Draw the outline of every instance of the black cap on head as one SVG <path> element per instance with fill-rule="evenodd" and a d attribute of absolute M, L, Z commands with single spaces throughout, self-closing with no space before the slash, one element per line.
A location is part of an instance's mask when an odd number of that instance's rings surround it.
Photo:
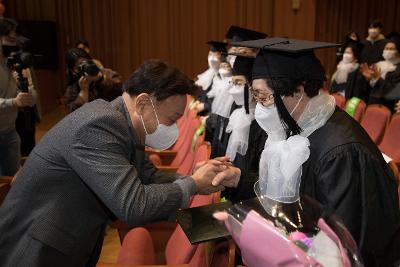
<path fill-rule="evenodd" d="M 238 42 L 242 41 L 253 40 L 262 39 L 267 37 L 267 34 L 249 29 L 243 28 L 238 26 L 232 25 L 228 30 L 225 37 L 232 40 L 232 42 Z"/>
<path fill-rule="evenodd" d="M 242 56 L 237 56 L 234 63 L 232 71 L 232 74 L 235 76 L 242 75 L 246 77 L 247 81 L 244 88 L 244 106 L 247 114 L 249 114 L 249 85 L 247 84 L 251 83 L 252 71 L 253 64 L 254 62 L 254 58 Z"/>
<path fill-rule="evenodd" d="M 234 63 L 232 71 L 232 73 L 234 76 L 238 75 L 242 75 L 246 77 L 246 78 L 249 82 L 251 81 L 252 73 L 252 69 L 254 61 L 254 58 L 242 56 L 237 56 Z"/>
<path fill-rule="evenodd" d="M 289 78 L 297 80 L 325 80 L 325 72 L 323 67 L 320 62 L 316 57 L 313 51 L 316 49 L 340 46 L 339 44 L 299 40 L 278 37 L 274 38 L 268 38 L 266 39 L 231 43 L 236 46 L 255 48 L 261 49 L 256 58 L 253 67 L 253 72 L 252 79 L 267 78 Z"/>
<path fill-rule="evenodd" d="M 210 47 L 210 51 L 215 52 L 227 53 L 227 48 L 226 50 L 227 43 L 218 41 L 208 41 L 207 43 Z"/>
<path fill-rule="evenodd" d="M 252 79 L 265 79 L 271 82 L 273 91 L 277 81 L 282 80 L 293 80 L 298 82 L 307 81 L 325 81 L 325 72 L 323 67 L 320 62 L 316 57 L 314 53 L 315 49 L 341 46 L 337 44 L 281 38 L 278 37 L 259 40 L 239 42 L 231 43 L 235 46 L 255 48 L 259 48 L 260 50 L 253 64 Z M 301 129 L 286 108 L 282 100 L 279 92 L 274 91 L 274 97 L 279 116 L 284 126 L 287 130 L 287 135 L 299 134 Z"/>
<path fill-rule="evenodd" d="M 391 42 L 395 44 L 397 51 L 400 52 L 400 34 L 397 32 L 392 32 L 390 33 L 385 37 L 389 40 L 386 42 Z"/>

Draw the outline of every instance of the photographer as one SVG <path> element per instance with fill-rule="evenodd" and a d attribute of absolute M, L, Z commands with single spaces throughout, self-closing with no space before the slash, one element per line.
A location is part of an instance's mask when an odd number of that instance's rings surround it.
<path fill-rule="evenodd" d="M 20 164 L 20 139 L 17 133 L 15 125 L 18 109 L 24 107 L 30 107 L 34 105 L 34 98 L 30 92 L 18 92 L 18 89 L 16 81 L 13 77 L 13 73 L 7 65 L 7 58 L 11 53 L 19 50 L 18 46 L 16 46 L 17 38 L 16 30 L 17 24 L 15 21 L 8 19 L 2 19 L 0 22 L 0 40 L 1 44 L 0 63 L 0 175 L 12 176 L 18 171 Z"/>
<path fill-rule="evenodd" d="M 107 101 L 111 101 L 122 94 L 122 84 L 120 75 L 110 69 L 99 69 L 87 52 L 79 48 L 72 48 L 66 53 L 67 75 L 67 89 L 65 94 L 66 100 L 66 105 L 71 112 L 88 102 L 101 98 Z"/>

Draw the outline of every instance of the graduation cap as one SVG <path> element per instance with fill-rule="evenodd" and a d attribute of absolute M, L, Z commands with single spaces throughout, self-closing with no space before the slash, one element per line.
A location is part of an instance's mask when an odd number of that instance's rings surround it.
<path fill-rule="evenodd" d="M 236 46 L 254 48 L 259 48 L 260 50 L 255 60 L 253 67 L 252 79 L 265 78 L 276 78 L 307 79 L 325 80 L 325 72 L 320 62 L 316 57 L 314 53 L 315 49 L 334 47 L 341 46 L 338 44 L 291 39 L 287 38 L 276 37 L 272 38 L 239 42 L 233 42 L 232 45 Z"/>
<path fill-rule="evenodd" d="M 392 42 L 396 45 L 396 49 L 400 52 L 400 34 L 397 32 L 393 32 L 389 33 L 386 37 L 388 39 L 387 42 Z"/>
<path fill-rule="evenodd" d="M 210 51 L 215 52 L 227 53 L 227 48 L 226 50 L 227 43 L 218 41 L 208 41 L 207 43 L 210 47 Z"/>
<path fill-rule="evenodd" d="M 262 39 L 267 37 L 267 34 L 249 29 L 243 28 L 238 26 L 232 25 L 228 30 L 225 37 L 228 39 L 230 39 L 234 42 L 244 41 L 249 40 L 253 40 Z"/>
<path fill-rule="evenodd" d="M 340 44 L 300 40 L 277 37 L 273 38 L 239 42 L 233 42 L 232 45 L 236 46 L 261 49 L 254 61 L 252 72 L 252 79 L 267 79 L 273 82 L 280 79 L 291 79 L 297 81 L 307 81 L 312 80 L 325 81 L 325 72 L 321 63 L 314 54 L 314 50 L 318 49 L 334 47 L 340 46 Z M 289 113 L 284 105 L 280 95 L 274 91 L 275 104 L 282 122 L 285 124 L 288 136 L 294 134 L 299 134 L 301 130 L 297 123 Z"/>
<path fill-rule="evenodd" d="M 248 85 L 251 81 L 252 73 L 252 69 L 254 61 L 254 58 L 242 56 L 237 56 L 234 63 L 232 71 L 232 74 L 235 76 L 242 75 L 246 77 L 248 83 L 245 84 L 244 93 L 244 106 L 247 114 L 249 114 L 249 90 Z"/>

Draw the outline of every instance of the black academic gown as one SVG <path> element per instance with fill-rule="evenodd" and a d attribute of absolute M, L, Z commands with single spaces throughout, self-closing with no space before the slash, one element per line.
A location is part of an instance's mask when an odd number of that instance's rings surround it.
<path fill-rule="evenodd" d="M 386 39 L 382 38 L 382 39 L 372 42 L 368 40 L 364 40 L 362 43 L 364 45 L 360 55 L 360 63 L 366 63 L 369 65 L 376 63 L 382 60 L 383 60 L 382 53 L 387 41 Z"/>
<path fill-rule="evenodd" d="M 264 148 L 265 142 L 267 138 L 267 134 L 258 124 L 256 120 L 253 120 L 250 126 L 249 139 L 248 148 L 244 156 L 237 154 L 234 163 L 235 166 L 241 169 L 241 175 L 239 183 L 237 188 L 228 188 L 222 192 L 222 195 L 228 198 L 231 202 L 236 203 L 248 199 L 256 197 L 254 190 L 254 184 L 258 179 L 259 162 Z"/>
<path fill-rule="evenodd" d="M 230 135 L 231 134 L 226 132 L 226 129 L 229 122 L 229 118 L 226 118 L 219 115 L 213 114 L 211 115 L 215 116 L 215 128 L 213 134 L 213 138 L 211 144 L 211 158 L 223 156 L 225 156 Z M 240 107 L 234 102 L 231 107 L 230 114 L 236 109 Z"/>
<path fill-rule="evenodd" d="M 386 106 L 393 112 L 395 112 L 394 108 L 396 103 L 400 99 L 388 99 L 385 97 L 389 94 L 393 94 L 393 90 L 400 90 L 400 87 L 396 87 L 400 82 L 400 64 L 396 64 L 396 68 L 394 71 L 387 73 L 385 79 L 379 79 L 371 90 L 371 93 L 369 99 L 369 104 L 382 104 Z M 399 93 L 396 95 L 400 95 L 400 91 Z"/>
<path fill-rule="evenodd" d="M 347 96 L 348 93 L 346 92 L 352 92 L 353 90 L 354 89 L 350 87 L 355 85 L 354 80 L 356 79 L 358 72 L 359 74 L 359 69 L 357 69 L 349 73 L 347 79 L 345 83 L 338 84 L 335 80 L 332 80 L 330 87 L 330 92 L 333 93 L 338 93 L 344 91 Z"/>
<path fill-rule="evenodd" d="M 353 97 L 357 97 L 361 99 L 365 102 L 368 103 L 371 89 L 369 82 L 363 76 L 360 71 L 354 71 L 352 77 L 348 80 L 348 84 L 346 87 L 345 95 L 346 99 L 349 99 Z"/>
<path fill-rule="evenodd" d="M 320 202 L 327 210 L 331 209 L 342 219 L 345 225 L 352 234 L 359 247 L 366 266 L 390 266 L 383 262 L 384 257 L 389 258 L 388 253 L 398 258 L 399 239 L 389 247 L 394 233 L 399 231 L 400 219 L 396 181 L 390 169 L 382 157 L 381 153 L 360 125 L 342 110 L 336 108 L 335 112 L 324 126 L 317 130 L 309 136 L 310 144 L 310 157 L 303 165 L 301 187 L 301 193 L 306 194 Z"/>

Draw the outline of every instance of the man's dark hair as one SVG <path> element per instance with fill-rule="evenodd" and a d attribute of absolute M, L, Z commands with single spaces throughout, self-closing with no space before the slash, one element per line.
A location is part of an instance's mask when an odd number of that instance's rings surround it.
<path fill-rule="evenodd" d="M 137 69 L 134 72 L 123 85 L 123 90 L 131 96 L 136 96 L 142 93 L 146 93 L 155 96 L 158 101 L 162 101 L 171 96 L 179 94 L 180 95 L 197 95 L 199 91 L 199 87 L 193 83 L 195 82 L 186 76 L 186 75 L 176 68 L 168 65 L 160 60 L 148 60 Z"/>
<path fill-rule="evenodd" d="M 306 95 L 311 98 L 318 95 L 319 91 L 323 86 L 323 81 L 317 80 L 298 80 L 287 78 L 279 78 L 275 79 L 267 79 L 267 83 L 270 88 L 275 92 L 273 93 L 283 96 L 293 96 L 294 93 L 298 92 L 297 88 L 301 85 L 303 85 Z"/>
<path fill-rule="evenodd" d="M 5 19 L 0 19 L 0 36 L 6 36 L 10 34 L 10 32 L 18 30 L 17 29 L 17 27 L 18 25 L 16 21 L 12 19 L 4 18 Z"/>
<path fill-rule="evenodd" d="M 78 47 L 78 45 L 82 44 L 88 48 L 90 48 L 89 42 L 85 39 L 81 39 L 79 40 L 75 43 L 75 47 Z"/>
<path fill-rule="evenodd" d="M 376 19 L 372 20 L 374 21 L 371 21 L 369 28 L 376 28 L 383 29 L 383 24 L 380 20 Z"/>

